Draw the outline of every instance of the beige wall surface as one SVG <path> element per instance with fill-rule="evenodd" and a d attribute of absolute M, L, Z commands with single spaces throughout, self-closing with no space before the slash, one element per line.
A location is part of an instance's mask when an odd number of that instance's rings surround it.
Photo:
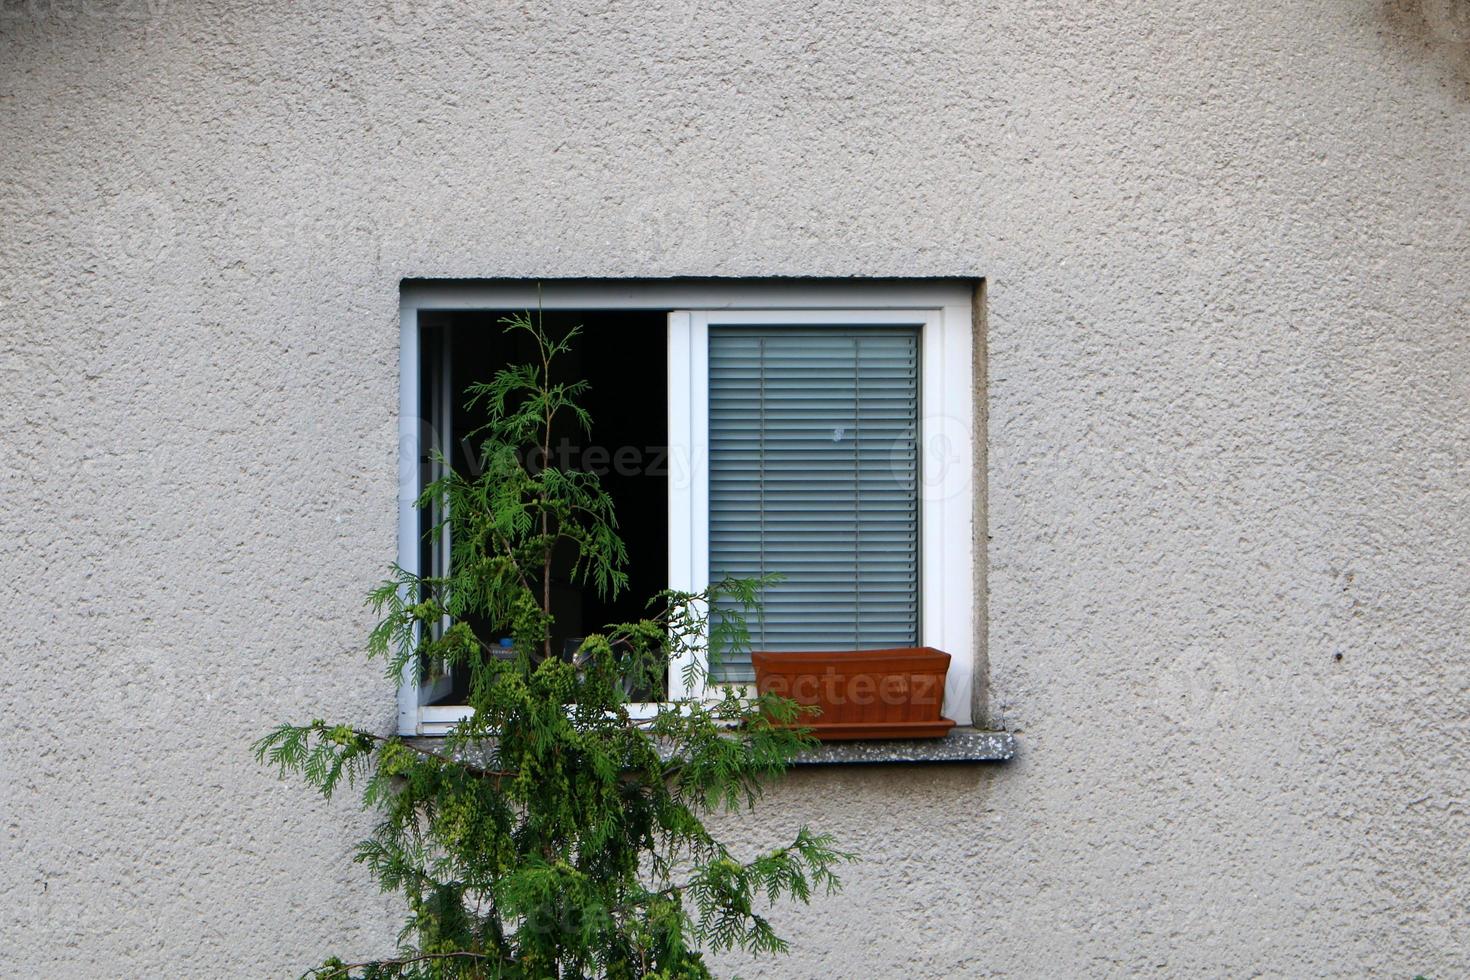
<path fill-rule="evenodd" d="M 0 12 L 0 591 L 6 613 L 0 705 L 0 975 L 291 977 L 324 954 L 386 952 L 399 915 L 347 858 L 367 820 L 346 797 L 327 805 L 256 767 L 246 743 L 276 721 L 323 716 L 390 729 L 394 694 L 359 654 L 369 619 L 360 598 L 394 555 L 398 289 L 402 277 L 975 275 L 988 277 L 989 652 L 995 720 L 1019 731 L 1020 757 L 1007 767 L 825 769 L 795 774 L 733 832 L 750 842 L 802 822 L 834 830 L 865 859 L 814 916 L 777 911 L 794 952 L 761 965 L 725 963 L 746 976 L 1468 976 L 1470 959 L 1470 34 L 1466 0 L 1359 0 L 639 2 L 374 0 L 303 4 L 5 0 Z"/>

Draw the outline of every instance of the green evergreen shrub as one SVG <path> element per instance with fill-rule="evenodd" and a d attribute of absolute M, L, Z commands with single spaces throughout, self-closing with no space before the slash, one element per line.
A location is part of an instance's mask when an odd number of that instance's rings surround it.
<path fill-rule="evenodd" d="M 551 587 L 555 575 L 613 597 L 627 586 L 626 556 L 611 501 L 594 474 L 551 465 L 552 427 L 567 420 L 590 432 L 590 419 L 577 402 L 587 384 L 553 382 L 552 366 L 577 333 L 553 339 L 529 314 L 504 321 L 534 338 L 540 362 L 508 368 L 467 392 L 490 419 L 476 434 L 487 464 L 476 478 L 449 472 L 425 490 L 418 505 L 453 515 L 448 575 L 417 576 L 397 567 L 369 599 L 380 620 L 367 645 L 392 679 L 436 664 L 467 673 L 470 714 L 435 745 L 323 721 L 281 726 L 255 743 L 256 758 L 304 779 L 327 798 L 344 783 L 357 786 L 380 819 L 355 856 L 384 890 L 402 893 L 409 909 L 396 956 L 357 964 L 332 957 L 306 975 L 315 978 L 691 978 L 711 976 L 703 955 L 711 951 L 779 952 L 786 946 L 761 911 L 768 903 L 839 888 L 835 867 L 849 858 L 828 835 L 802 830 L 790 841 L 754 856 L 738 857 L 709 831 L 704 820 L 714 810 L 740 811 L 755 804 L 766 781 L 781 774 L 809 736 L 797 727 L 798 706 L 781 698 L 730 691 L 718 700 L 668 697 L 650 719 L 632 717 L 629 691 L 659 690 L 672 663 L 687 689 L 698 690 L 706 676 L 691 652 L 706 643 L 712 657 L 748 643 L 745 623 L 765 582 L 729 579 L 702 593 L 660 592 L 639 622 L 609 624 L 565 658 L 552 649 Z M 510 656 L 486 640 L 511 636 Z"/>

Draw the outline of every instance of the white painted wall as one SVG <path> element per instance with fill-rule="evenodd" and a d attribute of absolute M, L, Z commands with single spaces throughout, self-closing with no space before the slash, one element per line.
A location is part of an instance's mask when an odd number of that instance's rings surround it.
<path fill-rule="evenodd" d="M 739 832 L 753 840 L 803 821 L 835 830 L 867 859 L 816 916 L 778 915 L 795 952 L 744 976 L 1463 976 L 1470 972 L 1470 729 L 1466 729 L 1470 617 L 1470 15 L 1463 0 L 1005 2 L 497 3 L 117 3 L 28 2 L 0 6 L 0 585 L 8 613 L 0 733 L 0 973 L 12 976 L 293 976 L 323 954 L 387 950 L 398 913 L 346 859 L 366 820 L 347 799 L 327 807 L 256 768 L 245 745 L 277 720 L 325 715 L 390 729 L 394 691 L 357 655 L 370 620 L 359 599 L 394 553 L 398 283 L 411 276 L 985 275 L 989 288 L 989 643 L 994 703 L 1020 735 L 1022 757 L 1008 768 L 828 770 L 795 774 Z"/>

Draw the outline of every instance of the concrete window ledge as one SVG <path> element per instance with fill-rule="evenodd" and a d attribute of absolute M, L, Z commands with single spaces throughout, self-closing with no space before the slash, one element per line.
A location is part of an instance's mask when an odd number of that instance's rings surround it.
<path fill-rule="evenodd" d="M 804 751 L 792 761 L 797 766 L 1004 762 L 1011 760 L 1015 753 L 1015 738 L 1011 733 L 957 727 L 941 738 L 877 740 L 861 740 L 826 742 Z"/>
<path fill-rule="evenodd" d="M 1007 762 L 1015 756 L 1015 738 L 1011 733 L 958 727 L 942 738 L 843 741 L 822 743 L 800 753 L 792 762 L 797 766 Z M 428 751 L 442 751 L 443 741 L 431 735 L 406 738 L 407 743 Z M 488 764 L 493 761 L 493 753 L 481 751 L 478 759 L 467 760 Z"/>

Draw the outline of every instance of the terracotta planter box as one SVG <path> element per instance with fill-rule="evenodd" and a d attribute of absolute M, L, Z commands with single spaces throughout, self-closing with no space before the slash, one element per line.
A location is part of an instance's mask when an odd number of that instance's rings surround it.
<path fill-rule="evenodd" d="M 798 723 L 823 741 L 861 739 L 942 737 L 956 723 L 940 716 L 950 655 L 932 648 L 898 648 L 881 650 L 812 653 L 753 652 L 752 659 L 759 693 L 769 692 L 821 710 L 819 715 L 805 717 Z"/>

